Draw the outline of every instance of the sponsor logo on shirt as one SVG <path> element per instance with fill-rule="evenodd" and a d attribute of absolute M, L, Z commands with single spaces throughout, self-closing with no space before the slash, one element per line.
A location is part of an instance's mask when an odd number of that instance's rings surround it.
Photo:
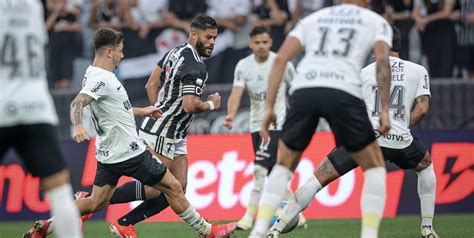
<path fill-rule="evenodd" d="M 109 156 L 109 151 L 105 150 L 100 150 L 99 148 L 96 152 L 96 155 L 105 157 Z"/>
<path fill-rule="evenodd" d="M 384 136 L 381 136 L 385 139 L 396 141 L 397 141 L 401 142 L 405 140 L 404 139 L 403 135 L 389 134 L 388 134 Z"/>
<path fill-rule="evenodd" d="M 101 88 L 105 86 L 105 83 L 101 81 L 97 83 L 91 91 L 91 92 L 95 93 Z"/>

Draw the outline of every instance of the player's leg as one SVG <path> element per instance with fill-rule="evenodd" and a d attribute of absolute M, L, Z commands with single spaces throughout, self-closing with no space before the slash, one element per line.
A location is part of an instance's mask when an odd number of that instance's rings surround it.
<path fill-rule="evenodd" d="M 262 195 L 258 211 L 256 222 L 250 236 L 261 237 L 265 236 L 275 212 L 283 197 L 287 189 L 286 185 L 292 177 L 302 153 L 309 144 L 311 140 L 318 123 L 319 117 L 316 111 L 315 104 L 308 105 L 307 101 L 311 99 L 315 95 L 312 90 L 302 89 L 294 92 L 290 99 L 290 108 L 282 132 L 282 137 L 279 143 L 280 153 L 279 160 L 272 170 Z"/>
<path fill-rule="evenodd" d="M 357 167 L 358 166 L 343 147 L 340 147 L 335 149 L 322 160 L 318 166 L 313 176 L 310 177 L 296 192 L 292 194 L 277 220 L 270 230 L 274 232 L 280 233 L 292 219 L 307 207 L 317 193 L 323 188 L 336 179 Z"/>
<path fill-rule="evenodd" d="M 402 169 L 414 169 L 418 176 L 418 182 L 417 189 L 420 200 L 421 214 L 422 219 L 421 226 L 422 237 L 437 237 L 437 235 L 433 229 L 433 221 L 435 205 L 436 187 L 436 178 L 431 158 L 429 153 L 423 145 L 417 138 L 413 138 L 413 142 L 408 147 L 401 150 L 402 155 L 397 158 L 390 159 Z M 384 156 L 387 149 L 383 148 Z"/>
<path fill-rule="evenodd" d="M 338 146 L 344 146 L 351 156 L 363 169 L 365 178 L 361 198 L 362 230 L 361 237 L 377 237 L 379 225 L 381 220 L 385 204 L 386 192 L 386 171 L 382 153 L 380 148 L 375 140 L 375 134 L 367 113 L 365 103 L 360 99 L 338 90 L 327 90 L 321 94 L 332 94 L 325 96 L 334 102 L 325 104 L 323 116 L 327 119 L 335 135 Z"/>
<path fill-rule="evenodd" d="M 58 218 L 57 228 L 55 233 L 57 237 L 82 237 L 82 233 L 80 229 L 80 222 L 78 209 L 74 203 L 72 189 L 69 179 L 69 172 L 66 168 L 56 135 L 56 128 L 48 124 L 37 124 L 33 125 L 24 125 L 18 126 L 15 133 L 18 138 L 15 142 L 14 146 L 22 158 L 29 172 L 36 176 L 40 177 L 42 186 L 50 202 L 51 208 L 51 215 Z"/>
<path fill-rule="evenodd" d="M 430 155 L 428 151 L 426 151 L 425 155 L 416 168 L 416 172 L 418 176 L 418 193 L 420 200 L 421 214 L 422 220 L 421 225 L 422 237 L 431 237 L 436 238 L 438 236 L 434 230 L 433 225 L 434 212 L 435 208 L 436 190 L 436 178 L 433 166 Z"/>
<path fill-rule="evenodd" d="M 134 225 L 139 222 L 144 220 L 157 214 L 169 206 L 168 202 L 166 198 L 165 194 L 150 186 L 145 186 L 146 196 L 151 197 L 143 202 L 131 211 L 125 215 L 118 219 L 117 223 L 122 226 Z M 185 191 L 187 184 L 187 175 L 188 163 L 187 154 L 177 156 L 172 160 L 163 156 L 159 156 L 159 158 L 180 183 L 182 187 L 183 191 Z M 157 194 L 158 196 L 154 195 Z"/>
<path fill-rule="evenodd" d="M 251 228 L 253 224 L 254 219 L 263 189 L 265 182 L 266 177 L 269 172 L 269 168 L 273 168 L 275 161 L 270 161 L 271 151 L 271 144 L 277 147 L 278 142 L 278 138 L 270 138 L 270 142 L 265 144 L 260 136 L 259 132 L 254 132 L 251 134 L 253 147 L 255 155 L 253 176 L 254 175 L 253 184 L 248 205 L 245 213 L 243 217 L 238 221 L 237 225 L 238 229 L 247 230 Z M 276 153 L 272 156 L 276 158 Z M 278 150 L 275 148 L 275 152 Z"/>
<path fill-rule="evenodd" d="M 166 196 L 168 202 L 173 211 L 201 235 L 208 235 L 225 236 L 231 234 L 236 227 L 236 223 L 231 223 L 226 225 L 214 226 L 207 222 L 190 204 L 184 195 L 182 187 L 180 183 L 160 161 L 152 157 L 150 152 L 146 151 L 134 161 L 137 165 L 135 170 L 127 172 L 129 177 L 131 176 L 140 181 L 146 185 L 152 186 L 158 190 L 162 191 Z"/>

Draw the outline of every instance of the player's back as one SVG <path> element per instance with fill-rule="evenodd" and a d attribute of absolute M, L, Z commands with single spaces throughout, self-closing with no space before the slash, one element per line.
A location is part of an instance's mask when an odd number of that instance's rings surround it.
<path fill-rule="evenodd" d="M 380 137 L 379 144 L 384 147 L 399 149 L 407 147 L 411 143 L 413 138 L 409 130 L 411 110 L 417 97 L 423 95 L 430 95 L 429 84 L 429 79 L 427 71 L 423 66 L 395 57 L 390 57 L 390 64 L 392 75 L 391 87 L 389 101 L 389 115 L 392 127 L 388 135 Z M 378 128 L 379 123 L 380 103 L 380 94 L 377 86 L 376 77 L 376 67 L 374 62 L 361 71 L 361 75 L 363 84 L 363 92 L 364 98 L 367 108 L 368 114 L 374 128 Z"/>
<path fill-rule="evenodd" d="M 305 49 L 305 56 L 297 67 L 297 74 L 292 86 L 292 91 L 300 88 L 319 87 L 326 87 L 338 89 L 360 98 L 362 97 L 360 88 L 361 84 L 359 77 L 359 73 L 369 54 L 373 48 L 375 42 L 380 40 L 386 42 L 388 46 L 391 46 L 392 31 L 387 22 L 379 15 L 367 9 L 351 4 L 342 4 L 335 6 L 323 9 L 312 14 L 301 20 L 295 28 L 289 35 L 297 38 Z"/>
<path fill-rule="evenodd" d="M 44 24 L 43 11 L 40 1 L 22 1 L 0 0 L 0 109 L 0 126 L 11 126 L 21 124 L 33 124 L 40 123 L 57 124 L 58 121 L 53 102 L 48 90 L 45 68 L 45 55 L 44 48 L 47 42 L 47 36 Z"/>

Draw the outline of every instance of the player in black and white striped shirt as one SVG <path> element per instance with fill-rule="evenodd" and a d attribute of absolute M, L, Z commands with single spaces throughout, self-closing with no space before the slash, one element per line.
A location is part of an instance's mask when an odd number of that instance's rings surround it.
<path fill-rule="evenodd" d="M 200 57 L 209 57 L 212 53 L 217 35 L 217 24 L 213 18 L 206 16 L 197 16 L 191 24 L 191 31 L 187 43 L 175 48 L 166 54 L 155 67 L 146 86 L 147 93 L 150 103 L 158 107 L 162 111 L 162 116 L 156 120 L 150 117 L 145 118 L 139 130 L 139 135 L 147 145 L 159 154 L 160 159 L 178 180 L 185 191 L 187 183 L 187 169 L 188 165 L 186 144 L 187 130 L 195 114 L 220 108 L 221 98 L 218 93 L 211 94 L 206 101 L 200 101 L 207 78 L 206 66 Z M 128 202 L 136 200 L 146 200 L 132 211 L 124 216 L 118 219 L 118 224 L 123 227 L 127 227 L 154 215 L 169 206 L 164 193 L 160 194 L 137 181 L 132 181 L 116 189 L 110 201 L 111 204 Z"/>

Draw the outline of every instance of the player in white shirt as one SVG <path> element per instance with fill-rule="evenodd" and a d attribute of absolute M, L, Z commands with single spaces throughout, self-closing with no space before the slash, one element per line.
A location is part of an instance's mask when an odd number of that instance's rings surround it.
<path fill-rule="evenodd" d="M 399 58 L 400 42 L 400 32 L 393 27 L 393 45 L 390 55 L 390 62 L 392 73 L 392 81 L 390 102 L 390 118 L 392 127 L 387 135 L 379 137 L 377 141 L 381 147 L 385 160 L 392 162 L 402 169 L 414 169 L 418 176 L 418 192 L 420 199 L 422 221 L 421 226 L 421 233 L 423 238 L 434 238 L 438 237 L 433 228 L 432 221 L 434 214 L 436 187 L 436 179 L 430 155 L 418 139 L 414 138 L 410 132 L 410 128 L 418 124 L 428 111 L 430 94 L 428 73 L 424 67 Z M 279 218 L 270 230 L 271 237 L 278 237 L 287 225 L 297 214 L 306 208 L 321 188 L 313 188 L 312 185 L 316 179 L 324 187 L 330 183 L 358 166 L 343 147 L 338 147 L 331 152 L 318 166 L 314 175 L 290 197 Z M 368 114 L 374 128 L 378 128 L 378 118 L 380 105 L 375 76 L 375 64 L 370 64 L 361 71 L 363 82 L 363 92 Z"/>
<path fill-rule="evenodd" d="M 289 107 L 280 142 L 280 157 L 269 177 L 269 181 L 262 196 L 255 225 L 251 233 L 252 237 L 264 237 L 276 210 L 285 192 L 283 185 L 290 180 L 302 154 L 310 142 L 321 117 L 327 120 L 334 134 L 338 146 L 343 146 L 349 151 L 356 162 L 363 168 L 365 179 L 361 199 L 362 228 L 361 237 L 369 238 L 378 236 L 378 230 L 385 204 L 386 188 L 386 171 L 382 154 L 375 137 L 363 100 L 360 71 L 369 54 L 373 49 L 377 66 L 377 81 L 381 96 L 380 133 L 386 135 L 391 127 L 388 115 L 388 104 L 391 74 L 389 64 L 388 53 L 392 43 L 392 29 L 385 19 L 366 8 L 370 1 L 366 0 L 342 0 L 340 5 L 322 9 L 302 19 L 290 33 L 279 51 L 270 74 L 266 107 L 262 130 L 262 137 L 268 137 L 269 125 L 277 120 L 273 109 L 278 88 L 281 82 L 284 67 L 288 61 L 294 58 L 304 49 L 306 54 L 299 64 L 290 90 Z M 321 187 L 321 183 L 314 186 Z"/>
<path fill-rule="evenodd" d="M 150 106 L 143 108 L 132 107 L 125 89 L 120 82 L 112 72 L 118 65 L 123 56 L 123 35 L 118 31 L 106 28 L 96 30 L 93 38 L 95 53 L 93 64 L 87 69 L 84 79 L 82 89 L 71 104 L 71 120 L 74 127 L 73 139 L 79 143 L 90 139 L 82 123 L 82 116 L 83 108 L 89 106 L 97 135 L 96 140 L 96 148 L 97 168 L 91 197 L 75 200 L 81 215 L 85 215 L 97 212 L 107 205 L 121 176 L 133 177 L 143 183 L 165 193 L 169 204 L 173 211 L 186 222 L 202 236 L 219 237 L 226 236 L 232 233 L 235 228 L 236 224 L 232 223 L 228 225 L 212 225 L 196 212 L 185 197 L 180 183 L 152 153 L 144 144 L 138 136 L 134 116 L 147 116 L 160 117 L 161 113 L 156 106 Z M 35 235 L 45 237 L 48 232 L 40 229 Z M 54 223 L 51 219 L 47 221 L 38 221 L 42 223 L 48 223 L 51 228 Z M 112 230 L 113 234 L 121 238 L 118 230 Z"/>
<path fill-rule="evenodd" d="M 82 237 L 78 210 L 73 201 L 69 172 L 66 167 L 59 145 L 57 134 L 58 119 L 53 101 L 48 89 L 45 67 L 45 48 L 48 38 L 44 23 L 43 9 L 40 1 L 33 0 L 23 1 L 0 0 L 0 163 L 9 148 L 15 149 L 23 161 L 26 168 L 32 175 L 41 179 L 41 187 L 45 192 L 51 206 L 51 215 L 59 217 L 58 229 L 55 237 Z"/>
<path fill-rule="evenodd" d="M 278 146 L 278 141 L 286 113 L 286 94 L 290 83 L 295 73 L 294 65 L 290 62 L 287 63 L 285 71 L 284 82 L 279 88 L 275 110 L 277 113 L 277 126 L 270 131 L 270 136 L 269 141 L 262 140 L 259 133 L 262 124 L 268 81 L 267 81 L 271 68 L 276 57 L 275 53 L 270 51 L 272 44 L 272 39 L 267 28 L 263 26 L 256 26 L 250 33 L 249 46 L 252 50 L 252 54 L 240 60 L 236 66 L 234 73 L 234 81 L 232 91 L 227 104 L 228 113 L 224 120 L 224 126 L 230 129 L 233 127 L 233 119 L 237 113 L 244 90 L 246 89 L 250 97 L 250 129 L 254 151 L 256 156 L 254 162 L 254 183 L 245 215 L 238 222 L 238 228 L 244 230 L 248 230 L 252 227 L 254 218 L 266 177 L 270 172 L 276 162 Z"/>

